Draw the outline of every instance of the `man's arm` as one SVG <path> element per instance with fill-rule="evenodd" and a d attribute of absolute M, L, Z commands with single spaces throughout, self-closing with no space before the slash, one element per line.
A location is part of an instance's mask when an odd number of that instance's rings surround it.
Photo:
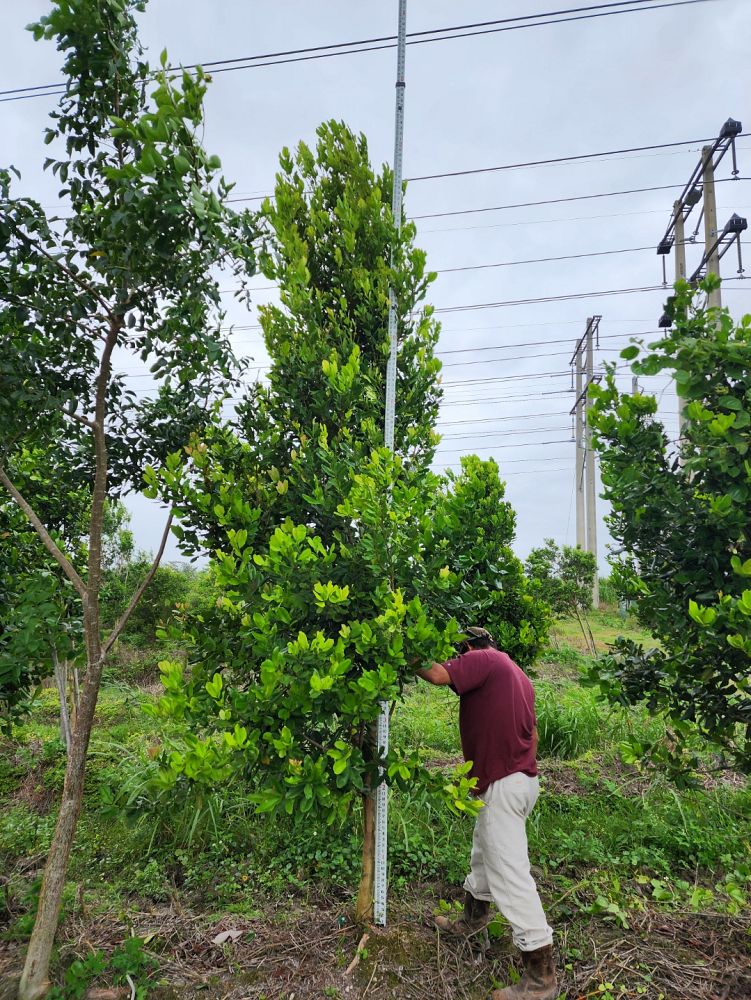
<path fill-rule="evenodd" d="M 416 671 L 416 675 L 434 685 L 447 685 L 451 684 L 451 678 L 447 669 L 441 664 L 437 663 L 433 663 L 429 668 L 421 668 Z"/>

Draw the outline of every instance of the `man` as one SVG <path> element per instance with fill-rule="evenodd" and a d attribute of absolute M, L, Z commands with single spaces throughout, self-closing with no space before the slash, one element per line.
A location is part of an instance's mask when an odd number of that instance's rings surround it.
<path fill-rule="evenodd" d="M 417 671 L 418 676 L 433 684 L 448 685 L 460 696 L 460 732 L 464 759 L 472 762 L 471 775 L 477 778 L 476 793 L 485 803 L 476 820 L 471 855 L 471 870 L 465 881 L 464 914 L 456 920 L 437 916 L 436 925 L 447 932 L 467 934 L 481 929 L 488 923 L 491 900 L 512 926 L 514 942 L 523 955 L 524 974 L 517 984 L 492 992 L 492 1000 L 555 1000 L 558 995 L 552 946 L 553 934 L 547 922 L 530 869 L 525 822 L 539 795 L 536 758 L 537 730 L 532 683 L 510 657 L 499 649 L 485 628 L 469 628 L 455 658 Z"/>

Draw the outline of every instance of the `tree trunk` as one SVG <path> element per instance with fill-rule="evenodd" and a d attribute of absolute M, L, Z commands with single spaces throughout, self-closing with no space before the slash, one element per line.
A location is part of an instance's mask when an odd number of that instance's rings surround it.
<path fill-rule="evenodd" d="M 369 791 L 362 796 L 363 810 L 363 842 L 361 876 L 355 910 L 355 917 L 360 922 L 371 922 L 373 917 L 374 882 L 375 864 L 375 798 Z"/>
<path fill-rule="evenodd" d="M 58 922 L 69 859 L 82 803 L 87 752 L 101 678 L 103 662 L 101 656 L 88 664 L 68 757 L 60 809 L 44 872 L 35 922 L 28 948 L 18 993 L 19 1000 L 40 1000 L 49 990 L 48 972 L 51 954 Z M 98 635 L 93 642 L 98 647 Z"/>
<path fill-rule="evenodd" d="M 66 747 L 66 753 L 70 754 L 72 737 L 70 717 L 68 707 L 67 660 L 61 663 L 54 645 L 52 651 L 52 658 L 54 669 L 54 674 L 60 702 L 60 718 L 61 738 Z"/>

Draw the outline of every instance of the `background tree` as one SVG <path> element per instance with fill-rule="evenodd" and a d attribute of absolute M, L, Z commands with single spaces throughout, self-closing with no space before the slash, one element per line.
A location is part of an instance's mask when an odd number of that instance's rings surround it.
<path fill-rule="evenodd" d="M 253 264 L 251 218 L 230 212 L 222 203 L 229 188 L 219 174 L 219 159 L 206 155 L 200 143 L 205 74 L 168 71 L 165 52 L 158 73 L 150 72 L 138 44 L 134 14 L 146 5 L 138 0 L 83 0 L 73 6 L 60 0 L 32 29 L 36 38 L 55 39 L 64 59 L 65 92 L 45 138 L 53 154 L 45 163 L 60 182 L 71 214 L 50 220 L 34 200 L 11 197 L 11 171 L 0 170 L 0 328 L 2 332 L 0 415 L 0 483 L 16 503 L 78 595 L 85 639 L 86 667 L 59 812 L 43 880 L 37 916 L 20 985 L 21 1000 L 34 1000 L 46 992 L 48 967 L 68 861 L 80 809 L 87 749 L 104 662 L 157 567 L 167 538 L 171 513 L 154 563 L 111 632 L 103 638 L 100 607 L 104 521 L 107 499 L 140 484 L 145 461 L 158 462 L 206 421 L 208 411 L 232 377 L 232 354 L 221 332 L 222 313 L 215 271 L 225 266 L 244 274 Z M 67 493 L 71 482 L 89 482 L 86 559 L 64 549 L 12 473 L 20 454 L 42 448 L 64 472 L 55 490 Z M 155 399 L 138 400 L 115 369 L 140 360 L 149 364 L 160 389 Z"/>
<path fill-rule="evenodd" d="M 40 543 L 38 536 L 15 501 L 4 492 L 0 496 L 0 716 L 9 730 L 13 721 L 29 710 L 34 692 L 43 680 L 53 675 L 60 695 L 60 716 L 61 738 L 69 751 L 78 692 L 75 658 L 81 655 L 83 637 L 80 605 L 74 588 L 57 563 Z M 85 526 L 90 493 L 85 482 L 70 482 L 67 490 L 60 490 L 60 482 L 66 471 L 56 465 L 55 456 L 37 448 L 19 450 L 12 458 L 11 474 L 14 481 L 42 517 L 57 545 L 73 559 L 79 560 L 85 553 Z"/>
<path fill-rule="evenodd" d="M 633 601 L 638 620 L 660 643 L 654 650 L 621 639 L 612 654 L 593 667 L 593 677 L 611 701 L 626 704 L 645 702 L 652 710 L 664 712 L 673 725 L 672 746 L 636 747 L 637 754 L 652 753 L 679 772 L 698 760 L 689 750 L 696 737 L 722 749 L 735 767 L 751 771 L 749 664 L 751 653 L 751 540 L 751 465 L 749 461 L 751 414 L 751 315 L 735 325 L 728 312 L 704 308 L 702 295 L 716 286 L 717 277 L 709 275 L 695 295 L 686 283 L 676 285 L 674 329 L 647 348 L 633 344 L 621 353 L 637 374 L 671 373 L 685 405 L 686 420 L 680 443 L 673 444 L 656 416 L 657 402 L 653 395 L 620 393 L 612 368 L 601 388 L 597 386 L 592 416 L 601 463 L 604 495 L 611 505 L 610 532 L 625 550 L 612 573 L 624 599 Z"/>
<path fill-rule="evenodd" d="M 537 593 L 542 600 L 547 603 L 554 614 L 561 617 L 573 617 L 578 621 L 585 641 L 592 655 L 596 655 L 595 645 L 586 614 L 592 608 L 593 588 L 596 569 L 595 555 L 580 548 L 564 545 L 560 548 L 553 539 L 545 539 L 544 546 L 531 550 L 526 562 L 527 576 L 535 583 Z"/>
<path fill-rule="evenodd" d="M 461 458 L 461 472 L 448 471 L 436 493 L 423 537 L 420 566 L 414 584 L 424 603 L 447 616 L 456 615 L 464 626 L 479 623 L 490 630 L 499 645 L 522 667 L 531 666 L 546 641 L 550 625 L 550 609 L 529 584 L 522 562 L 515 556 L 512 547 L 515 535 L 516 514 L 505 495 L 505 484 L 499 477 L 499 469 L 495 460 L 484 461 L 471 454 Z M 439 573 L 441 566 L 450 572 L 449 587 Z M 441 580 L 441 587 L 435 587 L 436 578 Z"/>
<path fill-rule="evenodd" d="M 265 275 L 279 282 L 281 304 L 261 307 L 261 323 L 271 364 L 267 383 L 253 386 L 232 424 L 214 427 L 188 447 L 190 466 L 175 462 L 154 479 L 154 488 L 174 502 L 186 552 L 205 542 L 214 547 L 216 578 L 223 595 L 215 609 L 182 622 L 189 653 L 189 672 L 176 662 L 162 665 L 166 692 L 159 711 L 183 724 L 183 737 L 166 756 L 162 782 L 175 793 L 193 784 L 206 787 L 241 772 L 260 810 L 319 815 L 329 823 L 362 803 L 363 855 L 356 914 L 370 916 L 373 884 L 373 791 L 382 778 L 397 785 L 420 783 L 448 795 L 453 809 L 473 811 L 463 767 L 451 781 L 422 767 L 417 755 L 392 746 L 385 757 L 376 746 L 374 729 L 381 702 L 397 703 L 419 663 L 448 657 L 460 632 L 457 621 L 473 621 L 492 604 L 500 612 L 505 596 L 496 586 L 505 574 L 522 578 L 521 566 L 508 550 L 514 523 L 493 463 L 468 462 L 462 476 L 448 482 L 428 471 L 438 439 L 433 429 L 440 397 L 439 363 L 432 353 L 439 333 L 429 307 L 419 308 L 431 279 L 409 223 L 397 234 L 391 214 L 391 175 L 387 167 L 377 176 L 369 165 L 366 140 L 333 121 L 319 127 L 315 153 L 304 144 L 283 153 L 273 202 L 263 206 L 268 238 L 262 260 Z M 389 284 L 397 293 L 399 349 L 395 456 L 382 449 Z M 533 646 L 521 614 L 514 635 Z M 471 534 L 473 548 L 463 554 L 463 529 Z"/>
<path fill-rule="evenodd" d="M 127 608 L 133 590 L 139 586 L 151 569 L 153 558 L 148 552 L 135 552 L 133 534 L 130 528 L 130 515 L 122 503 L 107 504 L 105 511 L 105 526 L 103 546 L 103 579 L 101 595 L 101 614 L 103 626 L 107 629 L 113 627 Z M 148 647 L 154 643 L 158 628 L 170 620 L 177 606 L 190 598 L 199 573 L 189 565 L 175 566 L 160 564 L 137 606 L 133 610 L 120 638 L 131 646 Z"/>

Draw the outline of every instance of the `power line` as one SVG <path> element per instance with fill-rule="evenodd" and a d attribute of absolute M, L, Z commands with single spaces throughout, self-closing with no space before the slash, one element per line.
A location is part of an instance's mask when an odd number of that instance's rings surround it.
<path fill-rule="evenodd" d="M 638 193 L 644 193 L 677 189 L 681 189 L 686 185 L 678 184 L 651 186 L 623 190 L 554 198 L 520 203 L 512 203 L 503 205 L 420 214 L 411 216 L 412 221 L 461 215 L 476 214 L 530 207 L 535 207 L 628 195 Z M 751 179 L 747 177 L 736 177 L 718 179 L 715 183 L 723 183 Z"/>
<path fill-rule="evenodd" d="M 628 154 L 675 148 L 683 146 L 706 143 L 711 140 L 705 138 L 655 144 L 610 150 L 530 161 L 524 161 L 487 167 L 449 171 L 427 175 L 420 175 L 404 179 L 410 182 L 426 181 L 451 177 L 466 176 L 520 169 L 527 169 L 536 167 L 578 162 Z M 742 133 L 744 138 L 750 133 Z"/>
<path fill-rule="evenodd" d="M 508 267 L 607 256 L 649 251 L 653 252 L 655 248 L 651 245 L 644 247 L 635 247 L 596 251 L 573 254 L 481 264 L 432 269 L 437 274 L 442 274 L 501 268 Z M 508 224 L 515 226 L 550 222 L 577 221 L 582 221 L 574 218 L 574 220 L 537 220 Z M 278 283 L 249 289 L 247 290 L 252 293 L 261 291 L 265 292 L 279 288 Z M 234 288 L 220 289 L 220 294 L 231 294 L 242 290 L 239 286 Z M 661 214 L 662 210 L 654 210 L 651 214 Z M 457 231 L 452 229 L 446 232 Z M 432 230 L 436 232 L 441 230 Z"/>
<path fill-rule="evenodd" d="M 481 450 L 499 450 L 507 448 L 516 448 L 525 447 L 523 448 L 548 446 L 563 443 L 572 443 L 569 437 L 564 439 L 556 439 L 533 442 L 504 444 L 489 446 L 481 446 Z M 448 449 L 445 451 L 455 451 L 464 452 L 466 449 Z"/>
<path fill-rule="evenodd" d="M 655 285 L 621 289 L 610 289 L 599 291 L 575 293 L 553 296 L 545 296 L 485 303 L 473 303 L 456 306 L 441 307 L 433 310 L 435 314 L 462 312 L 543 303 L 596 298 L 600 297 L 653 292 L 669 293 L 669 286 L 661 285 Z M 743 278 L 733 278 L 723 280 L 723 289 L 731 282 L 744 281 L 750 280 Z M 747 291 L 751 288 L 732 288 L 728 290 L 741 291 Z"/>
<path fill-rule="evenodd" d="M 540 225 L 547 225 L 618 218 L 628 218 L 638 216 L 664 214 L 664 209 L 652 209 L 614 213 L 604 213 L 593 216 L 567 217 L 556 219 L 519 220 L 512 222 L 495 223 L 471 225 L 459 225 L 447 227 L 427 229 L 420 230 L 420 236 L 438 233 L 447 233 L 506 228 L 516 228 Z"/>
<path fill-rule="evenodd" d="M 497 345 L 448 349 L 436 352 L 438 356 L 449 354 L 468 352 L 477 352 L 489 350 L 518 348 L 522 347 L 554 345 L 562 343 L 569 344 L 572 339 L 568 338 L 559 338 L 543 341 L 533 341 L 515 342 L 504 345 Z M 600 335 L 599 340 L 606 340 L 634 336 L 646 336 L 663 332 L 650 330 L 631 333 L 627 332 L 607 335 Z M 581 326 L 581 320 L 571 321 Z"/>
<path fill-rule="evenodd" d="M 442 440 L 455 440 L 459 439 L 472 440 L 485 437 L 504 437 L 524 435 L 528 436 L 537 433 L 547 433 L 561 430 L 560 422 L 552 426 L 526 428 L 514 428 L 492 433 L 476 434 L 471 433 L 442 436 Z"/>
<path fill-rule="evenodd" d="M 462 335 L 468 333 L 487 331 L 497 331 L 523 329 L 536 329 L 553 326 L 558 327 L 568 325 L 581 326 L 581 319 L 573 320 L 543 321 L 532 323 L 499 324 L 471 327 L 452 328 L 448 329 L 442 327 L 440 335 Z M 653 325 L 654 317 L 634 319 L 614 319 L 608 320 L 609 325 L 645 323 Z M 229 332 L 253 330 L 261 330 L 260 324 L 240 325 L 231 324 L 220 328 L 224 332 Z M 571 337 L 558 340 L 514 343 L 506 346 L 515 347 L 524 346 L 535 343 L 570 343 Z M 260 345 L 262 341 L 249 338 L 238 338 L 239 343 L 255 343 Z M 655 331 L 638 332 L 633 335 L 646 335 Z M 625 334 L 608 335 L 608 337 L 629 336 Z M 443 354 L 454 352 L 448 349 L 437 353 Z M 469 350 L 480 350 L 486 348 L 465 348 Z M 456 350 L 466 350 L 461 348 Z"/>
<path fill-rule="evenodd" d="M 441 400 L 441 409 L 447 406 L 486 405 L 504 404 L 509 401 L 534 400 L 541 402 L 559 402 L 559 400 L 551 399 L 550 397 L 570 395 L 571 389 L 562 389 L 543 393 L 524 393 L 491 398 L 483 397 L 472 397 L 468 399 L 446 400 Z M 535 414 L 520 413 L 497 418 L 505 420 L 515 419 L 516 416 L 523 417 L 534 416 Z M 558 411 L 542 411 L 539 416 L 558 415 Z M 566 409 L 565 414 L 570 413 Z"/>
<path fill-rule="evenodd" d="M 546 466 L 542 468 L 529 470 L 513 470 L 510 472 L 504 472 L 506 466 L 514 463 L 504 461 L 499 469 L 500 477 L 505 480 L 508 476 L 529 475 L 538 475 L 551 473 L 564 472 L 570 473 L 570 466 L 550 468 Z M 452 463 L 431 466 L 432 471 L 436 472 L 440 472 L 455 468 L 457 463 L 455 459 Z M 541 459 L 533 459 L 537 462 Z"/>
<path fill-rule="evenodd" d="M 529 259 L 474 265 L 468 265 L 439 269 L 435 272 L 440 274 L 499 268 L 569 260 L 624 254 L 654 250 L 654 246 L 649 247 L 623 248 L 610 250 L 555 256 L 543 258 Z"/>
<path fill-rule="evenodd" d="M 718 1 L 714 0 L 675 0 L 638 6 L 644 0 L 621 0 L 614 3 L 602 3 L 588 6 L 467 24 L 408 33 L 407 44 L 414 45 L 485 35 L 562 23 L 569 23 L 622 14 L 657 10 Z M 216 60 L 197 64 L 187 64 L 183 69 L 196 69 L 199 65 L 213 74 L 278 65 L 284 65 L 373 51 L 380 51 L 396 47 L 396 36 L 390 35 L 371 38 L 237 58 Z M 0 90 L 0 101 L 4 102 L 42 96 L 55 96 L 65 91 L 65 84 L 58 83 Z M 169 67 L 176 72 L 178 67 Z"/>
<path fill-rule="evenodd" d="M 665 288 L 661 285 L 631 288 L 621 289 L 611 289 L 593 292 L 573 293 L 555 296 L 546 296 L 486 303 L 475 303 L 457 306 L 442 307 L 434 310 L 435 314 L 451 313 L 543 303 L 595 298 L 600 297 L 651 292 L 657 291 L 665 292 Z"/>
<path fill-rule="evenodd" d="M 404 179 L 411 183 L 427 179 L 436 179 L 487 172 L 513 170 L 526 167 L 549 166 L 572 162 L 584 162 L 601 159 L 617 155 L 617 151 L 600 151 L 595 153 L 553 158 L 525 163 L 501 165 L 496 167 L 467 169 L 462 171 L 444 172 L 424 177 L 420 176 Z M 654 151 L 643 154 L 649 156 L 674 155 L 681 151 L 678 147 L 705 144 L 714 140 L 710 138 L 667 143 L 635 148 L 623 152 L 628 153 L 638 153 L 641 149 Z M 260 195 L 236 197 L 227 199 L 227 203 L 274 200 L 272 192 Z M 530 208 L 536 205 L 551 204 L 571 200 L 584 200 L 585 196 L 573 199 L 562 198 L 528 203 Z M 656 188 L 633 189 L 635 194 L 639 191 L 660 190 Z M 608 197 L 608 192 L 601 195 L 593 195 L 590 197 Z M 514 208 L 523 206 L 509 205 L 498 208 Z M 412 219 L 427 218 L 432 216 L 412 216 Z M 748 137 L 751 133 L 741 133 L 741 137 Z M 698 150 L 687 149 L 686 152 L 694 152 Z M 727 178 L 722 181 L 732 180 L 737 178 Z M 614 195 L 628 192 L 613 192 Z M 736 179 L 748 180 L 745 177 Z M 640 158 L 634 155 L 630 158 Z M 673 184 L 667 187 L 674 188 Z M 495 210 L 489 207 L 488 211 Z"/>

